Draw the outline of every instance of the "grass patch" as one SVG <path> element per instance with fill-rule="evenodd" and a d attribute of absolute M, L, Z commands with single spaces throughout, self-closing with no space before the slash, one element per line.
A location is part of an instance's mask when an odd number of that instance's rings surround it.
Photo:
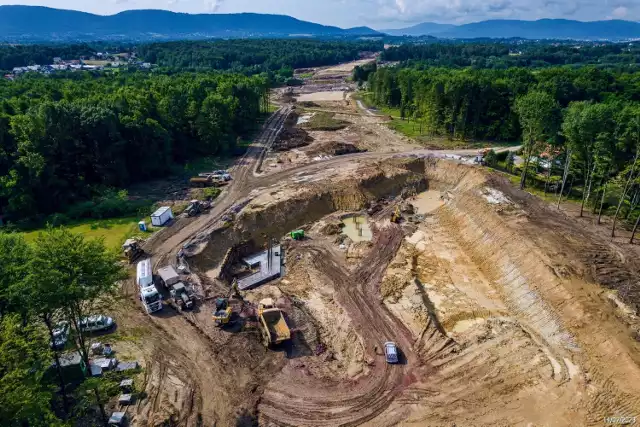
<path fill-rule="evenodd" d="M 208 187 L 206 188 L 199 188 L 191 190 L 191 197 L 195 199 L 202 200 L 213 200 L 217 198 L 222 191 L 220 188 L 214 187 Z"/>
<path fill-rule="evenodd" d="M 304 73 L 295 75 L 296 78 L 303 79 L 307 79 L 313 77 L 314 73 L 312 72 L 306 72 L 308 73 Z"/>
<path fill-rule="evenodd" d="M 346 121 L 336 119 L 335 114 L 326 112 L 316 112 L 311 118 L 308 122 L 303 125 L 304 128 L 309 130 L 328 131 L 335 131 L 346 128 L 350 123 Z"/>
<path fill-rule="evenodd" d="M 138 223 L 139 219 L 136 217 L 125 217 L 127 218 L 103 219 L 91 219 L 82 221 L 65 226 L 69 230 L 74 233 L 82 234 L 84 237 L 92 239 L 104 239 L 106 248 L 115 249 L 119 249 L 122 244 L 127 238 L 135 236 L 147 237 L 158 229 L 148 224 L 149 231 L 145 232 L 141 232 L 138 228 Z M 42 229 L 22 233 L 27 242 L 34 242 Z"/>

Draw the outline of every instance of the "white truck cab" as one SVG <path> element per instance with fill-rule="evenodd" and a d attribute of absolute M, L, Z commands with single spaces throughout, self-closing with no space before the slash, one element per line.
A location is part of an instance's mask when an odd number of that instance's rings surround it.
<path fill-rule="evenodd" d="M 137 266 L 137 273 L 136 282 L 140 290 L 140 299 L 147 313 L 151 313 L 159 311 L 163 308 L 162 302 L 162 298 L 160 294 L 153 283 L 152 264 L 150 259 L 145 259 L 147 260 L 140 261 Z"/>

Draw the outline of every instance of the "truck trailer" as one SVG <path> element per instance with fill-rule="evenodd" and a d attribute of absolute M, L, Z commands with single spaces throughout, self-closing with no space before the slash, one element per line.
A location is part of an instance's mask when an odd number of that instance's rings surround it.
<path fill-rule="evenodd" d="M 137 271 L 136 282 L 140 291 L 140 299 L 147 313 L 151 314 L 151 313 L 159 311 L 163 309 L 162 301 L 162 297 L 153 283 L 152 264 L 150 259 L 140 261 L 137 265 Z"/>

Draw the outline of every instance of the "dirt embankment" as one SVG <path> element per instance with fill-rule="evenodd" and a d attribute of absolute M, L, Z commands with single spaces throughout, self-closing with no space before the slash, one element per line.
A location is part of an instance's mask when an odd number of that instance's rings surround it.
<path fill-rule="evenodd" d="M 420 190 L 426 187 L 426 181 L 422 175 L 413 171 L 415 162 L 395 161 L 370 165 L 358 169 L 358 177 L 346 176 L 334 181 L 329 184 L 325 181 L 302 183 L 296 189 L 283 188 L 275 189 L 269 193 L 265 192 L 255 198 L 240 212 L 232 227 L 215 230 L 208 238 L 209 244 L 189 261 L 202 271 L 206 271 L 221 260 L 228 247 L 243 241 L 254 240 L 258 246 L 264 243 L 266 237 L 279 238 L 288 232 L 305 224 L 310 224 L 333 212 L 340 211 L 357 211 L 363 209 L 369 202 L 385 196 L 397 196 L 407 187 Z"/>
<path fill-rule="evenodd" d="M 483 407 L 483 416 L 468 418 L 476 422 L 530 420 L 545 424 L 574 425 L 601 425 L 605 416 L 631 416 L 640 412 L 640 344 L 633 339 L 633 332 L 619 318 L 619 311 L 608 299 L 602 286 L 621 283 L 634 285 L 626 278 L 639 276 L 634 261 L 626 262 L 623 255 L 571 220 L 532 196 L 515 189 L 502 178 L 477 169 L 444 161 L 426 160 L 424 173 L 431 185 L 451 192 L 451 199 L 437 213 L 429 224 L 431 237 L 443 244 L 430 253 L 428 247 L 417 259 L 419 277 L 425 284 L 426 294 L 431 298 L 444 332 L 456 338 L 462 346 L 460 356 L 442 365 L 438 375 L 427 383 L 432 390 L 439 385 L 458 386 L 450 366 L 457 364 L 456 372 L 465 371 L 465 376 L 470 382 L 480 373 L 478 364 L 469 362 L 480 355 L 470 343 L 476 341 L 494 361 L 489 373 L 483 373 L 500 380 L 500 385 L 485 381 L 482 389 L 470 387 L 453 395 L 441 390 L 424 399 L 424 410 L 415 412 L 411 419 L 418 424 L 468 419 L 433 410 L 433 404 L 439 401 L 455 413 L 457 405 L 445 405 L 450 400 L 466 399 L 465 414 L 477 414 Z M 387 290 L 395 300 L 410 299 L 413 292 L 390 281 Z M 510 402 L 517 402 L 517 396 L 526 396 L 544 411 L 529 404 L 512 411 Z M 607 259 L 608 274 L 599 276 L 602 266 L 592 264 L 595 252 L 600 260 Z M 518 345 L 505 352 L 509 347 L 498 342 L 507 338 Z M 500 407 L 488 404 L 492 397 L 501 399 Z M 453 259 L 449 252 L 456 247 L 462 254 Z M 546 400 L 548 392 L 557 400 L 555 406 Z M 469 282 L 475 282 L 472 290 L 464 288 Z M 470 295 L 475 296 L 471 301 L 464 301 Z M 477 273 L 464 268 L 470 265 Z M 447 259 L 457 264 L 447 265 Z"/>
<path fill-rule="evenodd" d="M 308 241 L 291 243 L 287 251 L 287 276 L 276 286 L 262 287 L 253 299 L 268 295 L 290 304 L 293 323 L 301 332 L 303 350 L 290 359 L 256 351 L 251 335 L 227 335 L 215 329 L 202 328 L 208 338 L 193 338 L 187 351 L 194 354 L 212 345 L 205 362 L 209 377 L 222 375 L 223 382 L 209 390 L 231 389 L 233 378 L 220 372 L 231 368 L 244 380 L 228 397 L 207 405 L 205 392 L 196 391 L 195 405 L 204 415 L 216 411 L 224 421 L 234 416 L 222 404 L 238 404 L 252 416 L 257 401 L 260 422 L 266 425 L 356 425 L 370 421 L 378 425 L 451 425 L 601 425 L 605 416 L 636 415 L 640 410 L 640 349 L 629 326 L 620 320 L 620 311 L 600 285 L 631 287 L 627 299 L 637 291 L 630 278 L 638 277 L 638 270 L 624 252 L 607 244 L 533 197 L 515 189 L 502 178 L 473 167 L 441 160 L 417 158 L 343 165 L 341 170 L 295 175 L 292 183 L 281 183 L 255 190 L 231 226 L 209 233 L 207 246 L 189 261 L 200 274 L 214 268 L 231 245 L 250 239 L 261 245 L 266 237 L 280 238 L 290 230 L 322 220 L 326 222 L 309 228 Z M 338 211 L 357 211 L 378 198 L 428 190 L 442 194 L 421 223 L 389 224 L 386 210 L 372 219 L 373 239 L 353 261 L 338 248 L 334 235 L 323 235 L 328 220 L 334 222 Z M 392 367 L 384 363 L 378 346 L 387 339 L 397 341 L 408 363 Z M 171 336 L 179 336 L 179 323 L 172 322 Z M 193 321 L 205 324 L 206 312 Z M 228 341 L 228 348 L 208 343 Z M 259 372 L 267 366 L 269 379 Z M 251 358 L 242 349 L 251 348 Z"/>

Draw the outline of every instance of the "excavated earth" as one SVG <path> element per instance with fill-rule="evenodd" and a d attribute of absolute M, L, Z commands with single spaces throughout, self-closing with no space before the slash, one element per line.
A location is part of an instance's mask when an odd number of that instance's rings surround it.
<path fill-rule="evenodd" d="M 529 195 L 516 190 L 501 178 L 472 167 L 434 159 L 395 159 L 381 162 L 362 162 L 314 175 L 300 176 L 296 186 L 281 183 L 256 190 L 231 227 L 213 229 L 191 259 L 193 266 L 204 275 L 218 265 L 227 247 L 250 239 L 261 245 L 265 238 L 280 238 L 291 229 L 306 227 L 308 240 L 288 243 L 286 277 L 268 288 L 247 292 L 295 303 L 302 339 L 293 342 L 294 351 L 283 358 L 259 391 L 257 414 L 262 425 L 318 425 L 393 424 L 440 425 L 457 422 L 466 425 L 600 425 L 606 416 L 634 416 L 640 409 L 639 345 L 617 306 L 611 303 L 592 264 L 595 254 L 609 265 L 607 277 L 637 278 L 638 269 L 612 248 Z M 352 244 L 322 231 L 341 214 L 360 211 L 372 201 L 428 191 L 435 203 L 414 202 L 424 208 L 423 220 L 398 226 L 389 222 L 386 210 L 371 218 L 372 242 Z M 383 362 L 382 342 L 395 340 L 403 352 L 404 363 L 393 367 Z"/>
<path fill-rule="evenodd" d="M 230 247 L 250 240 L 258 247 L 273 238 L 284 241 L 286 275 L 281 279 L 242 294 L 248 303 L 270 296 L 287 312 L 295 336 L 290 345 L 269 352 L 260 347 L 257 330 L 229 331 L 214 328 L 210 320 L 211 303 L 207 297 L 196 312 L 152 317 L 150 328 L 160 329 L 165 337 L 150 348 L 144 348 L 147 384 L 152 396 L 135 408 L 134 425 L 258 425 L 323 426 L 352 425 L 480 426 L 511 425 L 602 425 L 606 417 L 634 416 L 640 413 L 640 343 L 634 339 L 638 327 L 633 298 L 638 295 L 638 267 L 622 248 L 614 247 L 529 194 L 516 190 L 505 179 L 475 167 L 427 157 L 421 158 L 360 159 L 297 173 L 282 179 L 266 180 L 235 205 L 236 217 L 231 225 L 216 221 L 194 239 L 188 249 L 189 264 L 207 296 L 230 290 L 217 279 L 222 260 Z M 355 243 L 340 233 L 344 215 L 364 212 L 372 203 L 384 201 L 382 210 L 367 218 L 372 240 Z M 389 221 L 390 214 L 403 197 L 418 211 L 397 225 Z M 385 364 L 381 345 L 394 340 L 402 351 L 400 365 Z M 289 231 L 304 227 L 307 238 L 298 242 L 283 238 Z M 620 284 L 626 285 L 624 298 L 616 295 Z"/>

